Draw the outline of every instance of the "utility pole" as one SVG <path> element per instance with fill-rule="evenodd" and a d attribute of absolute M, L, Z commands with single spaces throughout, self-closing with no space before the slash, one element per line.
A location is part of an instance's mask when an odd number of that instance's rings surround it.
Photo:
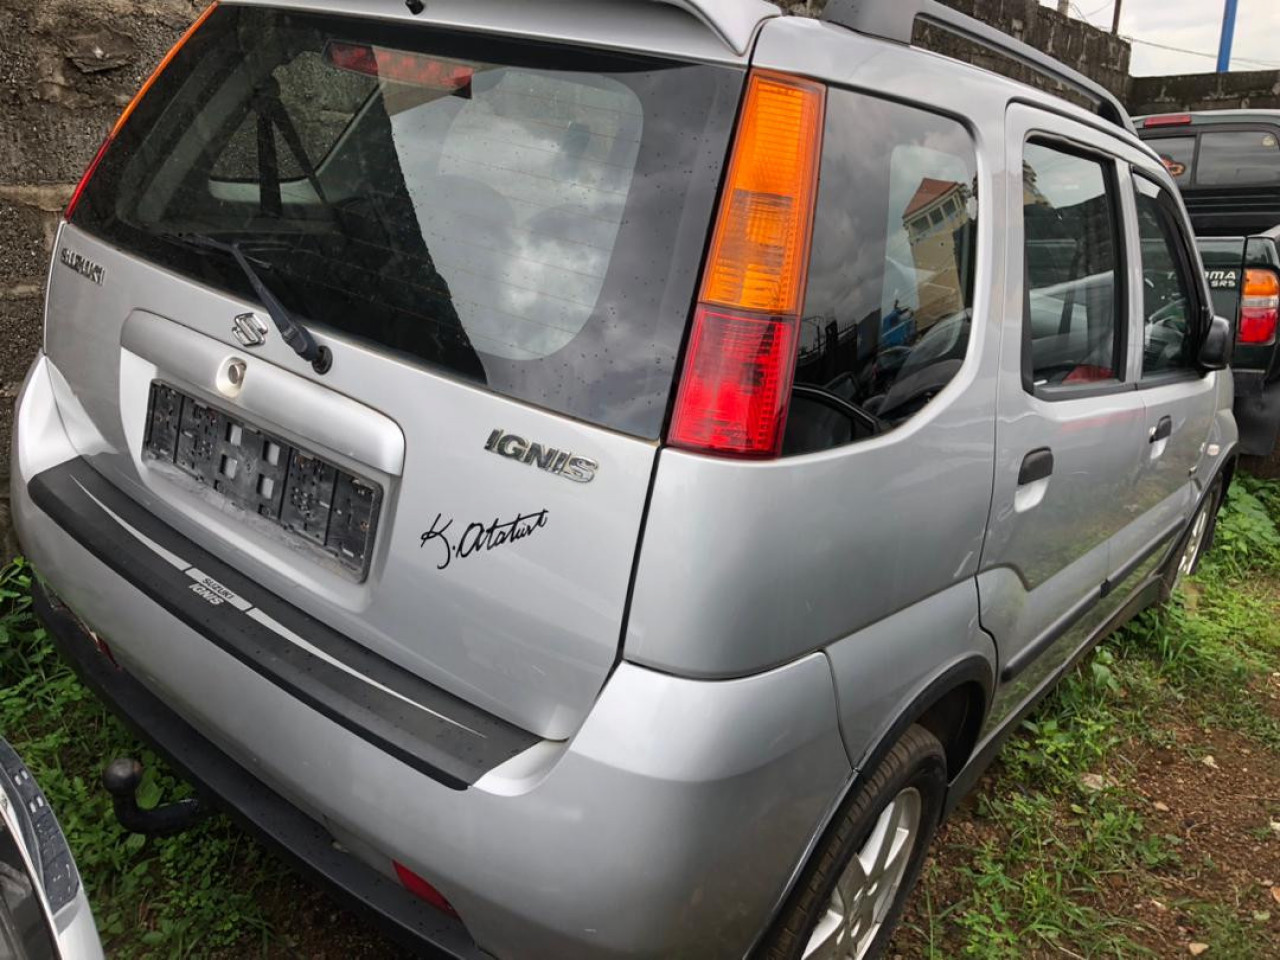
<path fill-rule="evenodd" d="M 1113 36 L 1118 35 L 1122 5 L 1122 0 L 1115 0 L 1111 33 Z M 1234 2 L 1234 0 L 1229 0 L 1229 2 Z"/>
<path fill-rule="evenodd" d="M 1238 4 L 1238 0 L 1225 0 L 1222 30 L 1217 65 L 1217 72 L 1224 73 L 1229 71 Z"/>

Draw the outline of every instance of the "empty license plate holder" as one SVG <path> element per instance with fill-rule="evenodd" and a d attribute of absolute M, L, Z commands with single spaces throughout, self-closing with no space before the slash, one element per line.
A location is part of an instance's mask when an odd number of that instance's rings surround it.
<path fill-rule="evenodd" d="M 361 580 L 367 577 L 383 492 L 378 484 L 355 475 L 228 412 L 158 381 L 152 382 L 143 455 L 172 465 L 236 506 L 276 524 L 297 539 L 319 549 Z"/>

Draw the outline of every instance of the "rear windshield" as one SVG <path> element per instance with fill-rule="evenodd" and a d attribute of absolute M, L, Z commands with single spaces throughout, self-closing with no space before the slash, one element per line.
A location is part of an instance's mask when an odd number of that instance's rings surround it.
<path fill-rule="evenodd" d="M 737 70 L 353 19 L 253 8 L 221 7 L 199 30 L 143 101 L 94 177 L 75 215 L 74 224 L 182 274 L 253 301 L 248 282 L 227 254 L 182 243 L 178 236 L 196 234 L 236 243 L 255 261 L 267 285 L 309 324 L 339 332 L 514 398 L 650 439 L 660 434 L 743 77 Z"/>

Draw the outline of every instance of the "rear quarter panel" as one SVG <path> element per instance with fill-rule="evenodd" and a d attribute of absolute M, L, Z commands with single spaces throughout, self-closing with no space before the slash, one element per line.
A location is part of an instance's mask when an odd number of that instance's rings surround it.
<path fill-rule="evenodd" d="M 833 644 L 974 576 L 978 567 L 991 501 L 995 435 L 994 408 L 1003 302 L 992 294 L 1003 285 L 1003 142 L 1004 93 L 985 96 L 986 75 L 974 73 L 958 86 L 954 62 L 915 50 L 894 47 L 818 22 L 787 18 L 766 23 L 758 45 L 755 65 L 809 76 L 913 103 L 958 119 L 970 128 L 978 153 L 979 198 L 975 317 L 968 354 L 958 375 L 920 414 L 895 431 L 843 448 L 765 463 L 736 462 L 667 449 L 661 453 L 637 572 L 624 656 L 663 670 L 705 678 L 747 674 Z M 901 650 L 881 647 L 888 660 L 875 660 L 875 675 L 919 667 L 918 650 L 950 643 L 937 630 L 969 638 L 968 617 L 900 637 Z"/>

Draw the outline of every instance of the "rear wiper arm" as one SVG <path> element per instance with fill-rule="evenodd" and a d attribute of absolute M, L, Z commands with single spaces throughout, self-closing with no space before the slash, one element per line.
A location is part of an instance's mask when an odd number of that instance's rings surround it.
<path fill-rule="evenodd" d="M 295 318 L 285 305 L 271 292 L 238 243 L 222 241 L 203 234 L 190 233 L 162 234 L 164 239 L 200 248 L 218 251 L 230 255 L 240 268 L 288 346 L 304 360 L 311 364 L 316 373 L 324 375 L 332 368 L 333 357 L 329 348 L 318 344 L 306 326 Z"/>

